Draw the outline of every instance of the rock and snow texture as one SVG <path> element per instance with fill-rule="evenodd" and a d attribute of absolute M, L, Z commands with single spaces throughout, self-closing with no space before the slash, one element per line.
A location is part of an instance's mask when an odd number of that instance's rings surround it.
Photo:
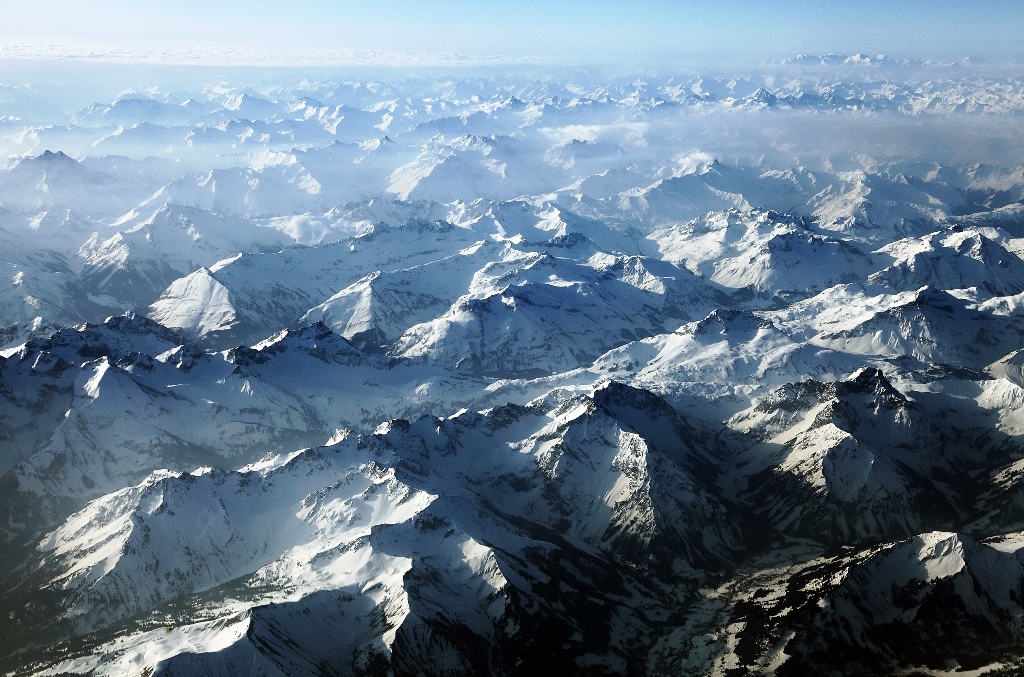
<path fill-rule="evenodd" d="M 993 151 L 1024 110 L 1020 79 L 954 65 L 830 55 L 778 63 L 775 75 L 622 78 L 404 77 L 389 81 L 305 80 L 252 87 L 230 81 L 133 91 L 39 119 L 0 120 L 0 452 L 0 669 L 11 674 L 188 675 L 766 674 L 1014 673 L 1024 647 L 1024 157 L 1012 143 Z"/>

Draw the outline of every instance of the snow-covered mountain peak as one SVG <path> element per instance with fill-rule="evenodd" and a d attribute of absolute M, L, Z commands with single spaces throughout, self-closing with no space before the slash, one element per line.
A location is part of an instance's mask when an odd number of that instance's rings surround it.
<path fill-rule="evenodd" d="M 715 309 L 703 319 L 684 325 L 677 330 L 679 333 L 698 336 L 708 336 L 733 333 L 746 334 L 774 327 L 773 321 L 757 315 L 749 311 Z"/>
<path fill-rule="evenodd" d="M 909 399 L 887 378 L 882 370 L 875 367 L 862 366 L 843 379 L 834 382 L 834 394 L 839 397 L 854 396 L 868 396 L 877 407 L 888 409 L 902 408 L 909 405 Z"/>
<path fill-rule="evenodd" d="M 22 171 L 36 171 L 41 170 L 45 171 L 60 168 L 64 171 L 79 171 L 80 163 L 63 152 L 59 150 L 55 152 L 50 150 L 44 150 L 44 152 L 36 156 L 24 158 L 18 162 L 15 168 Z"/>
<path fill-rule="evenodd" d="M 108 356 L 115 360 L 130 353 L 159 354 L 184 342 L 179 335 L 150 319 L 133 313 L 128 313 L 122 316 L 111 317 L 99 325 L 86 324 L 78 327 L 62 329 L 47 338 L 34 339 L 27 342 L 18 354 L 22 360 L 44 352 L 54 355 L 73 363 Z"/>
<path fill-rule="evenodd" d="M 335 333 L 327 326 L 321 322 L 315 322 L 297 329 L 285 330 L 255 345 L 250 349 L 239 347 L 229 352 L 229 359 L 239 364 L 262 363 L 276 355 L 292 351 L 305 353 L 321 361 L 342 364 L 359 364 L 367 361 L 368 357 L 342 336 Z"/>

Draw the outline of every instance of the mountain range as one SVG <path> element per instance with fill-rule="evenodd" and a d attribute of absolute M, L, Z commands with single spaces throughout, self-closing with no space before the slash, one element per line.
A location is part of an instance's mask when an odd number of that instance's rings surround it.
<path fill-rule="evenodd" d="M 676 77 L 412 77 L 362 81 L 196 82 L 189 91 L 144 87 L 46 119 L 6 120 L 0 132 L 0 425 L 0 666 L 6 674 L 281 675 L 660 674 L 713 675 L 1015 674 L 1024 636 L 1024 150 L 1016 139 L 1024 96 L 1019 78 L 940 64 L 830 55 L 804 56 L 754 72 Z"/>

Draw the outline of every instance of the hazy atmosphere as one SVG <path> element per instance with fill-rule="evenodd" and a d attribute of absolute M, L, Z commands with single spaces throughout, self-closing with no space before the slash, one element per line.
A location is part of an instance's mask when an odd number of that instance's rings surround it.
<path fill-rule="evenodd" d="M 307 58 L 333 51 L 390 51 L 421 54 L 453 53 L 476 57 L 513 57 L 539 61 L 666 66 L 681 60 L 700 63 L 705 60 L 735 62 L 789 57 L 797 53 L 883 53 L 899 58 L 952 59 L 970 56 L 989 59 L 1020 58 L 1024 50 L 1019 30 L 1024 21 L 1024 5 L 1013 0 L 955 2 L 951 0 L 840 3 L 823 0 L 759 3 L 730 0 L 715 2 L 652 0 L 641 2 L 542 2 L 538 0 L 459 2 L 396 0 L 385 3 L 299 0 L 285 3 L 267 0 L 179 1 L 138 2 L 111 0 L 83 3 L 66 0 L 43 0 L 31 3 L 2 1 L 3 22 L 0 31 L 5 53 L 61 49 L 77 55 L 88 49 L 135 50 L 212 50 L 222 58 L 269 57 L 290 50 L 310 50 Z"/>

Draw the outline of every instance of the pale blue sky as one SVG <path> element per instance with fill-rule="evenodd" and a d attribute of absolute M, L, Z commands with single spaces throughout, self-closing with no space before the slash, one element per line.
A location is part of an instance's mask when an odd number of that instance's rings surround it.
<path fill-rule="evenodd" d="M 252 48 L 386 49 L 408 51 L 442 51 L 481 55 L 511 55 L 587 61 L 629 58 L 651 61 L 704 54 L 741 58 L 771 58 L 799 53 L 850 52 L 885 53 L 899 57 L 948 58 L 972 55 L 1021 58 L 1024 51 L 1024 0 L 885 0 L 744 2 L 737 0 L 710 2 L 674 0 L 566 2 L 467 0 L 440 2 L 428 0 L 152 0 L 145 2 L 122 0 L 0 0 L 0 39 L 8 43 L 38 41 L 125 46 L 229 46 Z"/>

